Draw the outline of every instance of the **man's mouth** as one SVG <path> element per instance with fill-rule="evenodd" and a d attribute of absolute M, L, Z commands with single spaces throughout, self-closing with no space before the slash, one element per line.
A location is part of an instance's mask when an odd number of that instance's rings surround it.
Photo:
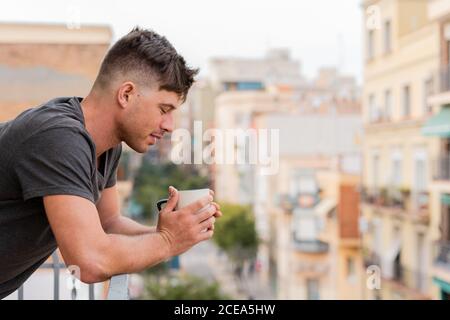
<path fill-rule="evenodd" d="M 162 137 L 162 135 L 156 134 L 154 133 L 149 135 L 158 139 L 161 139 Z"/>

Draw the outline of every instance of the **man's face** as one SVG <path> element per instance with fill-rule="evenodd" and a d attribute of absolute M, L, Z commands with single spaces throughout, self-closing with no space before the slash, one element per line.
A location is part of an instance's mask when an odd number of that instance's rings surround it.
<path fill-rule="evenodd" d="M 137 152 L 141 153 L 145 153 L 151 145 L 155 144 L 165 133 L 174 131 L 173 111 L 182 103 L 176 93 L 156 88 L 136 88 L 135 92 L 131 92 L 127 106 L 121 114 L 119 122 L 119 132 L 121 140 L 125 142 L 128 146 Z"/>

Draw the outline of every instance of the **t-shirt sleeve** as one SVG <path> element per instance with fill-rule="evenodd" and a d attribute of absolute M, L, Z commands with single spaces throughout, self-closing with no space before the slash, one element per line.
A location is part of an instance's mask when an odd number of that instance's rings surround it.
<path fill-rule="evenodd" d="M 120 143 L 114 150 L 112 154 L 113 154 L 113 160 L 110 172 L 106 183 L 105 188 L 113 187 L 116 183 L 117 177 L 117 171 L 122 151 L 122 146 Z"/>
<path fill-rule="evenodd" d="M 80 196 L 94 202 L 93 189 L 91 179 L 93 171 L 93 152 L 89 143 L 76 127 L 72 128 L 52 128 L 28 138 L 25 142 L 18 146 L 14 168 L 22 190 L 23 199 L 26 200 L 36 197 L 59 194 Z"/>

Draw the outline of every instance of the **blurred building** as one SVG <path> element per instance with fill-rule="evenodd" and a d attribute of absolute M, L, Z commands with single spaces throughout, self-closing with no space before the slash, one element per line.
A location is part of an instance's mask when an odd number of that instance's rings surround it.
<path fill-rule="evenodd" d="M 305 81 L 301 75 L 300 62 L 292 59 L 289 49 L 270 49 L 263 58 L 215 58 L 210 61 L 209 68 L 209 77 L 213 90 L 219 93 L 225 91 L 263 90 L 272 86 L 276 86 L 282 88 L 286 87 L 289 90 L 296 87 L 302 86 Z"/>
<path fill-rule="evenodd" d="M 428 105 L 432 107 L 433 115 L 424 125 L 422 132 L 429 140 L 432 147 L 431 159 L 433 167 L 430 185 L 430 202 L 432 233 L 433 240 L 431 274 L 433 278 L 433 286 L 438 290 L 433 290 L 435 299 L 450 300 L 450 174 L 450 66 L 450 0 L 431 0 L 428 5 L 428 18 L 436 25 L 436 33 L 438 46 L 437 53 L 438 67 L 433 71 L 434 80 L 431 95 L 427 98 Z"/>
<path fill-rule="evenodd" d="M 362 295 L 361 281 L 362 275 L 362 261 L 358 225 L 358 190 L 360 170 L 360 157 L 359 152 L 362 126 L 359 112 L 352 114 L 339 114 L 335 112 L 315 114 L 292 114 L 279 112 L 259 115 L 256 119 L 256 127 L 280 130 L 279 170 L 278 174 L 266 176 L 256 173 L 254 211 L 258 220 L 265 221 L 268 237 L 266 247 L 261 248 L 261 254 L 266 251 L 269 272 L 268 277 L 278 299 L 360 299 Z"/>
<path fill-rule="evenodd" d="M 366 266 L 376 266 L 381 268 L 381 289 L 367 288 L 366 297 L 370 299 L 422 299 L 435 297 L 435 289 L 432 283 L 432 249 L 435 238 L 436 222 L 432 213 L 433 200 L 432 189 L 432 165 L 433 143 L 422 135 L 421 128 L 432 113 L 432 106 L 428 100 L 436 80 L 434 71 L 439 66 L 439 25 L 428 18 L 428 1 L 386 0 L 362 2 L 364 10 L 373 5 L 378 9 L 375 15 L 364 15 L 365 63 L 363 101 L 363 116 L 365 132 L 363 148 L 363 178 L 362 217 L 361 222 Z"/>
<path fill-rule="evenodd" d="M 289 52 L 284 50 L 276 50 L 268 53 L 264 59 L 215 59 L 211 61 L 211 71 L 210 88 L 219 93 L 215 99 L 214 116 L 214 128 L 222 131 L 239 129 L 244 139 L 236 139 L 236 152 L 246 155 L 247 163 L 242 164 L 230 163 L 213 165 L 214 187 L 218 201 L 251 205 L 254 211 L 257 230 L 262 243 L 258 251 L 258 260 L 260 264 L 260 283 L 264 286 L 270 286 L 277 297 L 286 297 L 304 299 L 315 297 L 301 294 L 305 291 L 306 277 L 298 282 L 285 267 L 292 267 L 291 258 L 297 255 L 296 263 L 308 269 L 317 255 L 306 253 L 306 259 L 303 263 L 298 251 L 286 249 L 282 243 L 286 240 L 288 246 L 295 245 L 291 238 L 294 233 L 286 231 L 304 223 L 296 223 L 298 217 L 283 219 L 284 215 L 272 216 L 280 204 L 272 203 L 272 196 L 281 194 L 279 189 L 285 181 L 283 188 L 291 189 L 293 193 L 299 192 L 287 177 L 281 174 L 288 167 L 293 166 L 292 170 L 312 172 L 314 177 L 320 169 L 329 170 L 337 159 L 337 154 L 343 154 L 343 145 L 336 145 L 336 140 L 348 139 L 346 148 L 359 162 L 358 153 L 352 145 L 355 141 L 354 126 L 360 128 L 360 116 L 359 89 L 353 78 L 340 75 L 335 68 L 322 68 L 315 79 L 308 81 L 300 74 L 300 63 L 290 59 Z M 276 159 L 280 164 L 279 171 L 271 176 L 261 175 L 262 167 L 248 162 L 251 149 L 252 134 L 254 129 L 280 129 L 279 152 Z M 318 281 L 322 297 L 337 297 L 336 285 L 331 285 L 333 275 L 319 281 L 316 276 L 311 277 L 311 290 Z M 327 249 L 322 260 L 327 262 L 317 265 L 323 274 L 328 267 L 334 266 Z M 328 199 L 332 206 L 329 211 L 336 208 L 338 201 L 338 184 L 334 184 L 334 199 Z M 346 115 L 352 119 L 341 128 L 338 119 Z M 330 153 L 335 156 L 334 160 L 330 160 Z M 322 199 L 316 193 L 319 203 Z M 303 273 L 295 273 L 297 278 Z"/>
<path fill-rule="evenodd" d="M 80 29 L 68 29 L 65 25 L 47 24 L 20 24 L 0 23 L 0 30 L 0 121 L 11 119 L 24 110 L 42 103 L 58 96 L 83 96 L 87 94 L 97 74 L 101 61 L 109 46 L 112 35 L 110 28 L 102 26 L 87 26 Z"/>

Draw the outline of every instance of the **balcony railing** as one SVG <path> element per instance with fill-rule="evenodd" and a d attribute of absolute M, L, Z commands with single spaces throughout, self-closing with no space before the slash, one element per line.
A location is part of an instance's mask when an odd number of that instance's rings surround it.
<path fill-rule="evenodd" d="M 320 240 L 299 240 L 294 237 L 293 244 L 295 249 L 301 252 L 306 253 L 323 253 L 328 252 L 329 248 L 329 244 Z"/>
<path fill-rule="evenodd" d="M 110 281 L 107 298 L 109 300 L 129 300 L 128 280 L 129 276 L 127 274 L 121 275 L 113 276 Z M 59 257 L 56 251 L 52 255 L 52 262 L 41 265 L 39 269 L 44 270 L 49 269 L 53 270 L 53 300 L 60 300 L 60 280 L 61 270 L 66 270 L 66 265 L 60 261 Z M 89 293 L 88 300 L 95 300 L 95 285 L 90 283 L 89 288 Z M 75 301 L 78 297 L 78 292 L 75 283 L 71 288 L 71 299 Z M 22 285 L 18 290 L 18 300 L 24 300 L 25 287 Z M 76 281 L 75 278 L 72 280 Z"/>
<path fill-rule="evenodd" d="M 434 260 L 437 264 L 445 266 L 449 268 L 450 268 L 450 242 L 439 242 L 435 244 L 435 256 Z"/>
<path fill-rule="evenodd" d="M 363 188 L 361 192 L 361 198 L 362 202 L 375 206 L 393 209 L 399 209 L 403 211 L 407 211 L 414 215 L 421 216 L 426 216 L 428 211 L 429 195 L 429 191 L 415 191 L 411 192 L 409 189 L 403 188 L 404 189 L 389 187 L 387 188 L 375 188 L 371 189 Z"/>
<path fill-rule="evenodd" d="M 110 300 L 129 300 L 129 290 L 128 286 L 129 280 L 129 276 L 128 274 L 125 274 L 121 275 L 113 276 L 110 281 L 110 285 L 109 287 L 107 299 Z"/>
<path fill-rule="evenodd" d="M 363 202 L 373 205 L 378 206 L 397 208 L 402 209 L 406 209 L 407 203 L 410 197 L 410 191 L 391 187 L 393 188 L 363 188 L 361 194 L 361 198 Z"/>

